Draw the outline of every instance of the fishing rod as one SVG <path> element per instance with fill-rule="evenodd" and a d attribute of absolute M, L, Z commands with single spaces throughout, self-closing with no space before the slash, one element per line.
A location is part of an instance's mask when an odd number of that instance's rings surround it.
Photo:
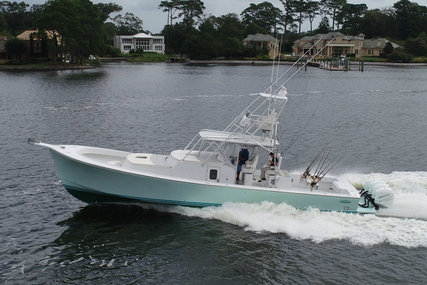
<path fill-rule="evenodd" d="M 319 181 L 324 177 L 325 177 L 328 172 L 337 164 L 338 164 L 338 162 L 342 160 L 345 155 L 345 152 L 339 159 L 338 158 L 334 164 L 333 161 L 330 162 L 321 173 L 318 174 L 321 175 Z M 324 174 L 323 172 L 324 170 L 325 172 Z M 321 174 L 323 173 L 323 175 Z"/>
<path fill-rule="evenodd" d="M 345 155 L 344 153 L 340 158 L 332 160 L 331 162 L 324 167 L 324 163 L 325 163 L 327 158 L 329 155 L 330 151 L 329 150 L 328 154 L 323 154 L 322 161 L 322 165 L 319 169 L 319 164 L 314 174 L 310 174 L 309 172 L 304 172 L 304 174 L 300 177 L 305 178 L 311 177 L 311 182 L 309 182 L 311 187 L 311 188 L 316 187 L 319 182 L 329 173 L 332 168 L 342 160 Z M 318 160 L 320 159 L 316 159 L 314 160 Z"/>
<path fill-rule="evenodd" d="M 308 178 L 306 177 L 311 176 L 310 172 L 314 165 L 316 165 L 316 163 L 319 158 L 324 150 L 326 149 L 327 145 L 326 145 L 315 157 L 309 165 L 301 176 L 303 178 Z"/>

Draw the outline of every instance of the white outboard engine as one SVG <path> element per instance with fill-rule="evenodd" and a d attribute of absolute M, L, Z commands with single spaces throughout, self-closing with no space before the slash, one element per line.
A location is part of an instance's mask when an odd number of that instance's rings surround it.
<path fill-rule="evenodd" d="M 380 208 L 387 208 L 393 205 L 394 199 L 394 193 L 392 189 L 384 182 L 380 180 L 370 180 L 365 182 L 365 188 L 360 192 L 361 196 L 365 198 L 365 204 L 359 206 L 366 208 L 373 207 L 377 210 Z"/>

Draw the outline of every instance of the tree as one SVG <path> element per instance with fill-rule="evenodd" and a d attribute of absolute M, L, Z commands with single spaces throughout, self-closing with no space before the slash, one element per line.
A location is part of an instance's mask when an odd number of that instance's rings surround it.
<path fill-rule="evenodd" d="M 187 31 L 186 33 L 186 28 L 182 23 L 178 23 L 173 26 L 167 25 L 164 28 L 161 33 L 165 38 L 166 49 L 167 48 L 172 49 L 177 53 L 182 54 L 183 52 L 182 45 L 188 35 Z"/>
<path fill-rule="evenodd" d="M 105 22 L 108 19 L 110 19 L 110 14 L 113 13 L 122 11 L 123 7 L 115 3 L 99 3 L 95 5 L 98 9 L 100 14 L 101 19 Z"/>
<path fill-rule="evenodd" d="M 236 55 L 241 52 L 243 47 L 242 42 L 240 39 L 236 38 L 227 38 L 224 43 L 224 49 L 226 56 L 230 58 L 231 60 L 233 57 L 233 55 Z"/>
<path fill-rule="evenodd" d="M 163 11 L 168 13 L 168 18 L 167 25 L 173 26 L 173 20 L 179 17 L 173 15 L 175 15 L 175 14 L 178 10 L 180 6 L 180 0 L 172 0 L 170 1 L 161 1 L 161 2 L 158 8 L 164 8 Z"/>
<path fill-rule="evenodd" d="M 28 14 L 29 22 L 33 28 L 37 28 L 37 27 L 33 25 L 34 21 L 38 18 L 41 17 L 45 8 L 46 4 L 33 4 L 30 8 Z M 30 28 L 30 26 L 25 27 L 28 28 Z"/>
<path fill-rule="evenodd" d="M 283 16 L 281 10 L 275 7 L 269 2 L 263 2 L 258 5 L 251 3 L 249 7 L 244 10 L 241 14 L 242 20 L 245 25 L 254 24 L 271 33 L 271 32 L 276 33 L 278 29 L 278 24 L 280 24 Z"/>
<path fill-rule="evenodd" d="M 391 54 L 387 55 L 388 62 L 389 61 L 394 62 L 399 62 L 408 63 L 412 61 L 412 56 L 404 52 L 405 51 L 401 48 L 396 48 L 398 49 L 394 49 L 394 50 Z"/>
<path fill-rule="evenodd" d="M 306 14 L 308 9 L 307 4 L 308 3 L 304 1 L 306 0 L 297 0 L 295 3 L 295 8 L 296 16 L 297 14 L 296 20 L 298 23 L 298 33 L 300 36 L 301 32 L 301 27 L 304 21 L 307 16 L 307 14 Z"/>
<path fill-rule="evenodd" d="M 310 25 L 310 29 L 311 33 L 313 31 L 312 26 L 312 24 L 316 16 L 320 14 L 319 12 L 320 6 L 319 7 L 319 2 L 313 1 L 308 1 L 307 4 L 307 11 L 306 9 L 307 16 L 308 20 L 309 18 Z"/>
<path fill-rule="evenodd" d="M 380 9 L 372 9 L 374 10 L 369 10 L 365 12 L 364 17 L 361 19 L 359 27 L 359 32 L 365 34 L 366 38 L 373 38 L 377 36 L 393 38 L 397 37 L 398 30 L 397 23 L 395 20 L 393 15 L 394 13 L 393 11 L 386 9 L 378 10 Z"/>
<path fill-rule="evenodd" d="M 4 45 L 4 48 L 7 54 L 11 55 L 15 55 L 16 60 L 19 62 L 21 56 L 27 52 L 27 46 L 25 42 L 15 37 L 12 38 L 7 40 Z"/>
<path fill-rule="evenodd" d="M 401 0 L 396 2 L 393 6 L 395 13 L 395 18 L 398 24 L 399 30 L 399 38 L 404 40 L 410 37 L 414 37 L 421 32 L 419 25 L 422 17 L 421 16 L 419 6 L 417 3 L 413 3 L 408 0 Z"/>
<path fill-rule="evenodd" d="M 219 51 L 218 38 L 218 33 L 214 26 L 215 22 L 215 17 L 211 16 L 203 21 L 199 26 L 200 38 L 200 45 L 203 49 L 204 59 L 209 59 L 217 57 L 218 49 Z"/>
<path fill-rule="evenodd" d="M 7 23 L 4 13 L 0 11 L 0 33 L 6 32 L 8 29 Z"/>
<path fill-rule="evenodd" d="M 329 19 L 327 17 L 323 17 L 320 23 L 319 24 L 318 28 L 316 29 L 316 33 L 325 34 L 330 32 L 331 30 L 331 28 L 329 24 Z"/>
<path fill-rule="evenodd" d="M 426 56 L 427 54 L 427 43 L 425 38 L 419 36 L 416 38 L 409 38 L 405 43 L 405 51 L 410 54 L 416 56 Z"/>
<path fill-rule="evenodd" d="M 2 1 L 4 2 L 0 2 L 0 12 L 2 12 L 6 20 L 7 26 L 10 32 L 15 36 L 20 33 L 31 25 L 31 19 L 27 16 L 29 15 L 28 11 L 29 5 L 23 2 L 18 3 L 16 2 Z"/>
<path fill-rule="evenodd" d="M 347 3 L 346 0 L 321 0 L 321 5 L 324 13 L 330 16 L 332 21 L 332 31 L 335 31 L 335 24 L 337 20 L 337 16 L 341 11 L 344 5 Z M 337 25 L 337 29 L 339 29 L 338 24 Z"/>
<path fill-rule="evenodd" d="M 244 24 L 240 20 L 237 14 L 231 13 L 219 17 L 214 20 L 217 33 L 217 38 L 216 40 L 218 48 L 218 52 L 220 56 L 230 57 L 235 56 L 241 52 L 243 48 L 243 44 L 242 40 L 246 37 Z"/>
<path fill-rule="evenodd" d="M 283 11 L 282 21 L 284 28 L 284 33 L 286 36 L 287 32 L 289 26 L 291 29 L 295 21 L 294 16 L 295 18 L 295 0 L 280 0 L 284 7 L 284 13 Z"/>
<path fill-rule="evenodd" d="M 62 55 L 66 48 L 71 56 L 82 63 L 83 58 L 91 54 L 96 54 L 99 50 L 100 44 L 102 41 L 102 26 L 103 22 L 100 16 L 98 8 L 89 0 L 51 0 L 46 6 L 42 16 L 34 22 L 42 29 L 50 31 L 52 40 L 48 45 L 49 49 L 54 51 L 53 45 L 59 48 L 58 50 L 61 54 L 61 60 L 63 57 Z M 59 41 L 60 46 L 57 45 Z"/>
<path fill-rule="evenodd" d="M 342 8 L 342 9 L 337 15 L 337 23 L 340 23 L 342 26 L 342 32 L 349 34 L 357 34 L 360 30 L 360 26 L 364 15 L 368 9 L 367 4 L 354 4 L 346 3 Z"/>
<path fill-rule="evenodd" d="M 394 50 L 394 48 L 391 42 L 387 42 L 385 46 L 383 51 L 385 55 L 391 54 Z"/>
<path fill-rule="evenodd" d="M 126 12 L 124 16 L 120 14 L 113 18 L 113 20 L 116 24 L 117 28 L 117 35 L 133 35 L 138 33 L 143 32 L 143 21 L 136 16 L 132 13 Z"/>
<path fill-rule="evenodd" d="M 196 19 L 200 19 L 203 14 L 203 10 L 205 9 L 204 3 L 200 0 L 180 0 L 179 2 L 178 9 L 181 11 L 178 16 L 183 18 L 183 22 L 184 24 L 189 26 L 193 26 L 196 21 Z"/>
<path fill-rule="evenodd" d="M 247 35 L 251 34 L 255 34 L 259 33 L 262 34 L 266 34 L 270 32 L 265 29 L 252 22 L 250 23 L 246 25 L 245 34 Z"/>

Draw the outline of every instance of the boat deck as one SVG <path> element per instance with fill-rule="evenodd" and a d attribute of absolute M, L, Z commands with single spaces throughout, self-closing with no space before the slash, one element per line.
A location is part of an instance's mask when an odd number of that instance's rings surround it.
<path fill-rule="evenodd" d="M 160 170 L 164 168 L 164 172 L 173 167 L 168 161 L 169 157 L 181 160 L 185 159 L 186 162 L 201 163 L 200 157 L 196 160 L 194 155 L 187 156 L 181 151 L 173 151 L 170 156 L 166 155 L 160 155 L 145 153 L 134 153 L 95 148 L 76 148 L 77 153 L 91 160 L 121 168 L 125 170 L 133 171 L 135 166 L 147 167 Z M 323 178 L 317 185 L 317 187 L 310 187 L 309 182 L 305 179 L 301 179 L 300 174 L 294 173 L 289 173 L 285 170 L 281 170 L 280 179 L 289 181 L 285 184 L 278 183 L 277 188 L 268 183 L 268 180 L 260 181 L 260 170 L 258 169 L 253 174 L 253 178 L 251 184 L 244 184 L 244 179 L 237 180 L 235 184 L 236 185 L 274 189 L 278 191 L 290 191 L 298 193 L 304 193 L 330 195 L 337 195 L 341 196 L 354 197 L 358 195 L 356 189 L 349 183 L 345 181 L 341 181 L 335 178 L 327 177 Z M 223 164 L 215 155 L 209 159 L 219 164 Z M 203 158 L 207 158 L 206 153 Z"/>

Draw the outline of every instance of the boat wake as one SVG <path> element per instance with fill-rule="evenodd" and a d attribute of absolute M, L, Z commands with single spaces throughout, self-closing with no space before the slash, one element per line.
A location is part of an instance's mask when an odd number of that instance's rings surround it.
<path fill-rule="evenodd" d="M 427 204 L 427 172 L 394 172 L 390 174 L 345 174 L 340 177 L 349 181 L 356 186 L 362 186 L 368 179 L 380 179 L 386 182 L 395 192 L 395 203 L 392 208 L 381 210 L 381 216 L 352 214 L 337 212 L 322 212 L 316 209 L 310 209 L 306 211 L 298 210 L 286 204 L 277 204 L 266 202 L 256 204 L 234 203 L 226 203 L 220 207 L 195 208 L 181 207 L 163 207 L 159 210 L 171 212 L 193 217 L 199 217 L 205 219 L 215 219 L 241 227 L 248 231 L 279 233 L 283 233 L 297 240 L 310 240 L 318 243 L 333 240 L 347 240 L 356 245 L 369 246 L 385 243 L 406 247 L 427 247 L 427 212 L 425 208 Z"/>

